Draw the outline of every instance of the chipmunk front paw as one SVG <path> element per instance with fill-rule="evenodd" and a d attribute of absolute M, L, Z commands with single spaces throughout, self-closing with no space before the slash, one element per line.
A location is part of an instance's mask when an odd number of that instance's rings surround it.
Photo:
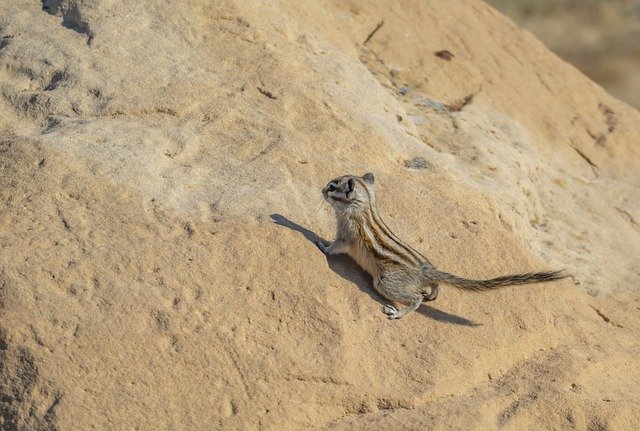
<path fill-rule="evenodd" d="M 326 254 L 329 247 L 329 246 L 324 244 L 324 243 L 322 240 L 318 239 L 315 243 L 318 248 L 325 254 Z"/>

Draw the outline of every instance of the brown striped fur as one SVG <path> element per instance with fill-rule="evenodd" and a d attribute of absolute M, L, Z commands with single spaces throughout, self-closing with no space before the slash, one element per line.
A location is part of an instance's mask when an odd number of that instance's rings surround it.
<path fill-rule="evenodd" d="M 397 319 L 414 310 L 424 301 L 436 300 L 439 290 L 439 283 L 445 283 L 464 290 L 475 291 L 489 290 L 505 286 L 552 281 L 567 277 L 562 271 L 538 272 L 503 276 L 487 280 L 477 280 L 467 279 L 439 271 L 421 254 L 397 237 L 384 222 L 377 211 L 375 201 L 374 176 L 370 172 L 361 177 L 350 175 L 341 176 L 329 182 L 322 190 L 323 197 L 331 204 L 335 211 L 337 220 L 337 232 L 335 240 L 328 246 L 318 240 L 318 247 L 326 254 L 348 253 L 358 264 L 373 277 L 375 289 L 388 300 L 408 305 L 399 310 L 390 305 L 385 305 L 382 310 L 389 318 Z"/>

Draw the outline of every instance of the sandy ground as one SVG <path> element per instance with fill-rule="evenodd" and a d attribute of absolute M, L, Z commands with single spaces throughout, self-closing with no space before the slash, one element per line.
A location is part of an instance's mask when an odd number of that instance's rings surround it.
<path fill-rule="evenodd" d="M 477 1 L 389 2 L 151 2 L 48 0 L 0 4 L 0 422 L 6 430 L 141 429 L 345 430 L 358 429 L 640 429 L 640 171 L 640 113 L 614 98 L 487 5 Z M 332 176 L 375 172 L 380 212 L 391 227 L 443 270 L 469 277 L 486 278 L 512 272 L 565 268 L 574 276 L 561 282 L 472 294 L 445 287 L 438 300 L 398 321 L 387 320 L 367 277 L 347 258 L 325 258 L 312 243 L 317 237 L 332 239 L 335 221 L 319 190 Z"/>

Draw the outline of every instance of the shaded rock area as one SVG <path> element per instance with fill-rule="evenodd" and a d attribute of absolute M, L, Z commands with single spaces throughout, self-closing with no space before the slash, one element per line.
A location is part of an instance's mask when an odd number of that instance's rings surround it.
<path fill-rule="evenodd" d="M 640 113 L 614 98 L 489 6 L 477 1 L 390 2 L 90 1 L 12 1 L 0 7 L 0 422 L 2 429 L 70 430 L 75 429 L 635 429 L 639 427 L 640 281 Z M 516 272 L 566 268 L 572 277 L 556 283 L 509 288 L 485 294 L 464 293 L 445 286 L 438 300 L 397 321 L 387 320 L 380 309 L 384 301 L 371 289 L 371 281 L 348 257 L 325 258 L 314 245 L 316 238 L 332 239 L 335 221 L 319 190 L 336 175 L 375 172 L 379 209 L 389 226 L 441 269 L 475 279 Z"/>

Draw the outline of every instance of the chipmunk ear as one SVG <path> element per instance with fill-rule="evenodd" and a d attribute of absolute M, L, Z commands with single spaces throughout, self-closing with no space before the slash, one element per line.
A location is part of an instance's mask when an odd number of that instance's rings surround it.
<path fill-rule="evenodd" d="M 374 184 L 374 179 L 375 181 L 374 174 L 372 173 L 367 173 L 363 175 L 362 179 L 369 184 Z"/>

